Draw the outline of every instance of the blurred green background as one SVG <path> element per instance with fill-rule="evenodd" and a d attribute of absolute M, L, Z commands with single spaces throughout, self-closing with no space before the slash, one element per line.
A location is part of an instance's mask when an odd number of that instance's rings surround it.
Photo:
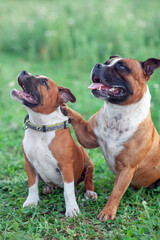
<path fill-rule="evenodd" d="M 160 0 L 154 0 L 79 0 L 4 0 L 0 0 L 0 167 L 0 236 L 4 239 L 50 239 L 54 235 L 56 239 L 131 239 L 132 235 L 136 239 L 160 239 L 159 217 L 156 213 L 159 208 L 158 192 L 146 194 L 145 190 L 140 190 L 139 194 L 128 189 L 121 202 L 119 209 L 118 220 L 113 223 L 101 223 L 96 220 L 96 216 L 106 202 L 105 196 L 110 194 L 113 186 L 114 179 L 113 175 L 108 169 L 101 152 L 99 149 L 87 150 L 93 160 L 95 167 L 94 181 L 96 190 L 99 196 L 97 204 L 82 208 L 82 219 L 76 222 L 68 220 L 63 221 L 63 216 L 59 210 L 64 211 L 63 199 L 57 201 L 58 195 L 54 198 L 41 196 L 42 201 L 38 210 L 22 210 L 22 204 L 27 195 L 27 178 L 24 169 L 24 161 L 21 149 L 21 141 L 24 133 L 22 129 L 23 120 L 26 113 L 25 109 L 19 104 L 11 99 L 10 92 L 13 88 L 19 88 L 16 75 L 24 69 L 34 74 L 46 75 L 62 86 L 70 88 L 77 99 L 76 104 L 68 104 L 86 119 L 99 110 L 103 104 L 102 100 L 95 99 L 90 93 L 87 86 L 91 83 L 90 76 L 90 71 L 97 62 L 103 63 L 109 56 L 117 54 L 123 57 L 130 57 L 143 61 L 151 57 L 160 58 Z M 151 107 L 153 122 L 160 133 L 160 70 L 156 70 L 148 84 L 152 95 L 152 103 Z M 150 202 L 150 207 L 144 209 L 143 200 Z M 51 212 L 53 207 L 57 206 L 57 211 Z M 82 198 L 83 192 L 78 195 L 78 200 Z M 51 208 L 47 208 L 52 201 Z M 64 197 L 61 192 L 60 197 Z"/>
<path fill-rule="evenodd" d="M 62 1 L 48 0 L 44 1 L 20 0 L 10 0 L 4 1 L 0 0 L 0 71 L 1 91 L 0 95 L 1 105 L 0 115 L 7 106 L 7 102 L 16 108 L 21 107 L 11 101 L 9 94 L 11 89 L 16 86 L 16 78 L 19 72 L 24 69 L 29 71 L 34 74 L 43 74 L 51 78 L 61 85 L 70 87 L 77 98 L 77 103 L 72 106 L 87 118 L 97 111 L 103 103 L 93 98 L 87 88 L 90 83 L 90 72 L 95 63 L 100 62 L 104 62 L 111 55 L 117 54 L 123 57 L 128 57 L 135 58 L 139 60 L 145 60 L 150 57 L 160 58 L 159 50 L 160 48 L 160 0 L 136 0 L 132 1 L 126 0 L 106 0 L 102 1 L 92 0 L 86 0 L 76 1 L 70 0 Z M 159 102 L 160 104 L 159 92 L 159 75 L 160 71 L 158 69 L 153 76 L 149 84 L 152 95 L 152 114 L 156 127 L 160 130 L 159 123 L 160 117 Z M 2 103 L 5 97 L 5 103 L 2 109 Z"/>
<path fill-rule="evenodd" d="M 160 33 L 160 17 L 159 10 L 160 4 L 158 0 L 148 1 L 150 0 L 136 0 L 132 1 L 124 0 L 105 0 L 100 2 L 96 0 L 78 1 L 69 0 L 65 1 L 57 1 L 53 0 L 41 1 L 43 0 L 36 1 L 26 0 L 28 1 L 9 0 L 1 1 L 0 12 L 0 28 L 1 32 L 0 45 L 0 50 L 10 54 L 15 54 L 29 59 L 40 60 L 64 60 L 73 59 L 83 65 L 93 64 L 97 61 L 102 61 L 110 55 L 117 53 L 124 57 L 146 58 L 152 55 L 159 57 L 158 52 Z"/>

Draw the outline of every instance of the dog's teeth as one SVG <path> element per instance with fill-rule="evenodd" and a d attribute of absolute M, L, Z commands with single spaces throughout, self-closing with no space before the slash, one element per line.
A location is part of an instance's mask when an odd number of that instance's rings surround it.
<path fill-rule="evenodd" d="M 110 92 L 112 92 L 116 90 L 116 88 L 112 87 L 114 88 L 109 89 Z"/>

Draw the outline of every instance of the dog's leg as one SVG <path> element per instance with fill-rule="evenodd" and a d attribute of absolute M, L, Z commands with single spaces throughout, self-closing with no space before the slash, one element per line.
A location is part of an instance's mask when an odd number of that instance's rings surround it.
<path fill-rule="evenodd" d="M 124 168 L 121 172 L 117 173 L 113 190 L 108 200 L 108 201 L 103 209 L 99 214 L 98 216 L 99 220 L 104 221 L 108 220 L 109 219 L 114 220 L 116 216 L 117 209 L 121 198 L 125 192 L 129 185 L 132 179 L 135 169 L 131 168 Z"/>
<path fill-rule="evenodd" d="M 69 117 L 71 123 L 75 132 L 77 138 L 79 142 L 83 147 L 88 148 L 95 148 L 99 146 L 97 139 L 94 133 L 93 129 L 96 124 L 95 119 L 95 115 L 94 115 L 90 118 L 88 122 L 83 119 L 82 116 L 70 108 L 66 105 L 63 105 L 61 108 L 62 112 Z"/>
<path fill-rule="evenodd" d="M 78 213 L 80 213 L 80 211 L 76 201 L 75 193 L 74 188 L 74 181 L 69 183 L 64 182 L 64 195 L 66 207 L 66 211 L 65 215 L 70 217 L 77 216 Z"/>
<path fill-rule="evenodd" d="M 29 192 L 28 196 L 26 200 L 23 204 L 23 207 L 35 205 L 33 206 L 37 206 L 39 199 L 38 181 L 39 176 L 38 175 L 35 171 L 35 170 L 31 164 L 28 160 L 26 156 L 25 157 L 25 169 L 27 173 L 28 179 Z"/>
<path fill-rule="evenodd" d="M 77 216 L 77 215 L 80 211 L 76 201 L 74 186 L 73 168 L 73 166 L 69 164 L 66 166 L 62 167 L 62 173 L 64 181 L 64 195 L 66 207 L 66 211 L 65 215 L 70 217 Z"/>
<path fill-rule="evenodd" d="M 86 166 L 86 173 L 84 182 L 85 186 L 85 197 L 86 199 L 90 198 L 94 201 L 98 200 L 97 199 L 97 194 L 98 193 L 94 192 L 93 174 L 94 166 L 91 160 L 89 158 L 88 166 Z"/>

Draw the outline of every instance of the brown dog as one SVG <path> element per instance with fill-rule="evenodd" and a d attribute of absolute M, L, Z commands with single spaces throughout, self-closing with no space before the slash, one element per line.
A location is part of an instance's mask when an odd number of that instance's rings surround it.
<path fill-rule="evenodd" d="M 103 221 L 110 219 L 113 220 L 116 216 L 117 209 L 121 198 L 130 184 L 130 183 L 135 187 L 139 188 L 142 186 L 147 187 L 160 180 L 160 137 L 153 124 L 150 111 L 150 94 L 147 86 L 147 82 L 154 70 L 160 67 L 160 60 L 151 58 L 144 62 L 140 62 L 136 60 L 127 58 L 121 58 L 117 56 L 113 56 L 103 64 L 96 64 L 91 73 L 93 83 L 89 87 L 92 91 L 94 97 L 104 100 L 104 105 L 102 109 L 90 118 L 88 122 L 83 119 L 80 115 L 66 106 L 62 109 L 67 112 L 79 142 L 86 148 L 94 148 L 100 146 L 109 167 L 116 176 L 114 187 L 106 205 L 97 217 Z"/>
<path fill-rule="evenodd" d="M 84 179 L 85 184 L 86 196 L 90 198 L 96 199 L 97 195 L 94 191 L 94 187 L 92 178 L 93 176 L 93 164 L 85 150 L 74 141 L 70 133 L 68 126 L 68 117 L 63 115 L 60 109 L 61 104 L 68 101 L 75 102 L 76 100 L 74 96 L 69 89 L 60 87 L 47 77 L 40 75 L 33 75 L 23 70 L 18 77 L 18 82 L 24 91 L 15 90 L 17 89 L 12 90 L 11 94 L 13 98 L 25 106 L 29 114 L 25 120 L 26 129 L 22 144 L 22 146 L 25 158 L 25 168 L 28 176 L 29 194 L 22 207 L 33 205 L 37 205 L 39 200 L 38 183 L 38 179 L 41 178 L 47 185 L 44 189 L 44 193 L 51 193 L 54 186 L 64 187 L 64 195 L 66 206 L 66 216 L 73 216 L 80 212 L 76 200 L 74 190 L 74 183 L 78 183 Z"/>

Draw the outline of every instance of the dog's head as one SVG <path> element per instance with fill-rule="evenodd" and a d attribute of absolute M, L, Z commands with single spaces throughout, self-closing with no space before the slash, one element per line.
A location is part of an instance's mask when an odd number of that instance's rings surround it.
<path fill-rule="evenodd" d="M 143 62 L 140 62 L 134 59 L 128 58 L 122 58 L 118 56 L 113 56 L 107 61 L 103 64 L 97 63 L 92 70 L 91 74 L 91 78 L 93 82 L 89 87 L 92 91 L 92 93 L 95 97 L 111 103 L 116 104 L 127 105 L 139 101 L 143 96 L 147 88 L 146 82 L 150 79 L 150 75 L 152 74 L 154 70 L 160 67 L 160 60 L 158 59 L 151 58 Z"/>
<path fill-rule="evenodd" d="M 23 91 L 17 90 L 18 89 L 13 89 L 11 93 L 12 98 L 23 104 L 25 106 L 31 109 L 36 112 L 45 113 L 43 114 L 48 114 L 54 111 L 60 105 L 69 101 L 71 102 L 75 102 L 76 100 L 75 96 L 74 96 L 68 88 L 60 87 L 54 82 L 50 79 L 44 76 L 40 75 L 33 75 L 29 73 L 26 71 L 22 71 L 18 76 L 18 83 L 21 87 Z"/>

